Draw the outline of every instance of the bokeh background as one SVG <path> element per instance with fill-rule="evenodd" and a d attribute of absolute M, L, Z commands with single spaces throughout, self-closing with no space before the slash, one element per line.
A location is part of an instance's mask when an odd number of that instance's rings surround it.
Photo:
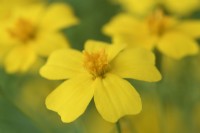
<path fill-rule="evenodd" d="M 140 94 L 143 102 L 143 110 L 140 114 L 133 116 L 127 116 L 121 119 L 120 120 L 121 133 L 200 133 L 200 54 L 196 55 L 197 56 L 187 57 L 178 61 L 162 55 L 162 61 L 159 66 L 158 66 L 164 78 L 159 83 L 145 83 L 141 81 L 137 81 L 129 80 L 135 87 Z M 54 112 L 47 110 L 45 106 L 45 97 L 62 81 L 50 81 L 43 79 L 36 70 L 30 73 L 22 74 L 7 74 L 2 66 L 0 69 L 0 133 L 118 133 L 119 131 L 116 125 L 105 121 L 101 118 L 95 109 L 93 101 L 90 105 L 85 114 L 75 121 L 69 124 L 62 123 L 59 116 Z M 110 20 L 115 15 L 123 10 L 120 5 L 116 4 L 109 0 L 48 0 L 49 4 L 56 2 L 62 2 L 70 4 L 74 10 L 75 14 L 80 20 L 79 24 L 62 31 L 68 38 L 72 48 L 82 50 L 84 42 L 89 39 L 101 40 L 102 41 L 111 42 L 110 38 L 102 34 L 102 26 Z M 195 19 L 200 19 L 200 9 L 197 9 L 196 11 L 186 16 L 181 16 L 182 19 L 190 18 Z M 10 3 L 10 9 L 14 3 Z M 40 61 L 45 63 L 45 59 Z"/>

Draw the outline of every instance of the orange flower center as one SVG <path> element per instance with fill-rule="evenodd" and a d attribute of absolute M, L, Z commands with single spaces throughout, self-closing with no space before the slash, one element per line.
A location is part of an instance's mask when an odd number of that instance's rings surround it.
<path fill-rule="evenodd" d="M 160 9 L 158 9 L 147 18 L 149 19 L 147 19 L 150 31 L 152 34 L 161 35 L 162 35 L 162 34 L 164 31 L 166 27 L 166 18 L 162 10 Z"/>
<path fill-rule="evenodd" d="M 35 37 L 36 29 L 31 22 L 25 19 L 20 18 L 20 19 L 17 20 L 16 23 L 15 23 L 13 28 L 10 28 L 9 27 L 8 32 L 12 38 L 15 38 L 23 42 L 26 42 L 34 38 Z"/>
<path fill-rule="evenodd" d="M 108 70 L 109 66 L 108 62 L 107 55 L 105 52 L 105 50 L 101 50 L 101 51 L 94 53 L 89 53 L 85 51 L 83 52 L 84 56 L 84 64 L 83 64 L 87 71 L 95 77 L 93 78 L 100 77 L 104 77 L 104 75 Z"/>

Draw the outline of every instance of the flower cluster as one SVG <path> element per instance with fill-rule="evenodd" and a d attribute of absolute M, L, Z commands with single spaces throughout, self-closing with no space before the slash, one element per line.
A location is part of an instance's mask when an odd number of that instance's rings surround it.
<path fill-rule="evenodd" d="M 129 81 L 132 80 L 139 80 L 149 82 L 156 82 L 162 79 L 162 71 L 157 68 L 160 64 L 156 64 L 157 56 L 153 55 L 155 51 L 163 54 L 162 57 L 166 56 L 179 61 L 187 56 L 195 56 L 199 51 L 199 45 L 197 40 L 200 38 L 200 20 L 196 19 L 183 19 L 177 15 L 188 14 L 200 6 L 199 0 L 184 0 L 183 4 L 178 4 L 179 0 L 115 0 L 119 4 L 126 10 L 114 16 L 109 22 L 102 25 L 102 33 L 110 37 L 111 43 L 104 40 L 94 40 L 88 38 L 85 42 L 83 50 L 71 47 L 70 38 L 61 31 L 72 26 L 81 24 L 81 20 L 75 14 L 71 6 L 65 3 L 50 3 L 34 1 L 25 2 L 21 2 L 17 1 L 12 7 L 8 9 L 3 1 L 0 3 L 5 7 L 0 14 L 0 62 L 3 68 L 9 74 L 25 74 L 29 72 L 39 60 L 47 61 L 41 67 L 37 69 L 41 76 L 50 80 L 63 80 L 63 82 L 48 95 L 45 102 L 47 108 L 59 114 L 62 121 L 66 123 L 73 122 L 85 112 L 92 100 L 94 100 L 95 107 L 104 120 L 113 123 L 117 122 L 121 118 L 127 115 L 132 115 L 140 113 L 142 109 L 142 104 L 140 96 L 138 92 Z"/>

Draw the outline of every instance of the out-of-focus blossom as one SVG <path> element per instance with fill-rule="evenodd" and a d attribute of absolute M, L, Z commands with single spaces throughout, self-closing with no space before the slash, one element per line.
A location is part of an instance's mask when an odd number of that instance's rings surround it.
<path fill-rule="evenodd" d="M 1 49 L 4 53 L 1 58 L 3 59 L 3 63 L 5 68 L 8 73 L 23 72 L 27 71 L 34 63 L 40 55 L 41 56 L 46 57 L 53 51 L 57 49 L 64 48 L 68 47 L 69 45 L 67 40 L 64 36 L 59 30 L 77 24 L 78 20 L 73 14 L 72 10 L 67 4 L 57 3 L 47 6 L 40 4 L 29 6 L 25 6 L 21 7 L 21 6 L 14 8 L 9 16 L 1 21 L 0 28 L 1 28 L 0 33 L 0 45 Z"/>
<path fill-rule="evenodd" d="M 44 2 L 47 0 L 8 0 L 10 1 L 6 0 L 0 0 L 0 19 L 1 19 L 8 16 L 10 12 L 11 14 L 12 10 L 12 9 L 18 6 L 27 6 L 31 4 L 33 4 L 37 2 Z"/>
<path fill-rule="evenodd" d="M 196 9 L 197 11 L 200 7 L 200 1 L 198 0 L 181 0 L 183 1 L 177 0 L 139 0 L 141 1 L 135 0 L 115 0 L 119 3 L 122 4 L 122 7 L 129 12 L 133 13 L 134 14 L 142 16 L 148 14 L 148 12 L 153 11 L 151 10 L 160 7 L 162 7 L 168 10 L 168 12 L 169 12 L 180 15 L 186 15 L 195 11 Z"/>
<path fill-rule="evenodd" d="M 153 54 L 149 51 L 144 49 L 126 49 L 123 45 L 115 44 L 110 45 L 103 42 L 88 40 L 85 45 L 85 49 L 82 53 L 78 51 L 70 49 L 62 50 L 58 50 L 51 54 L 46 64 L 42 67 L 40 71 L 41 75 L 46 78 L 54 80 L 69 79 L 65 81 L 58 87 L 48 96 L 46 100 L 46 104 L 47 108 L 56 112 L 60 115 L 63 122 L 71 122 L 78 118 L 79 116 L 83 114 L 93 97 L 96 107 L 98 111 L 104 119 L 110 122 L 115 122 L 124 115 L 137 114 L 141 111 L 142 107 L 141 101 L 139 95 L 133 86 L 122 78 L 128 78 L 146 81 L 153 82 L 160 80 L 161 76 L 155 66 L 155 58 Z"/>
<path fill-rule="evenodd" d="M 187 15 L 195 11 L 200 9 L 200 0 L 180 0 L 182 1 L 178 0 L 162 0 L 162 3 L 166 8 L 169 12 L 174 13 L 180 15 Z"/>
<path fill-rule="evenodd" d="M 143 19 L 139 19 L 129 14 L 120 14 L 116 16 L 107 24 L 103 28 L 103 32 L 107 35 L 113 37 L 115 41 L 127 44 L 130 46 L 141 46 L 150 50 L 157 48 L 161 52 L 166 55 L 175 59 L 180 59 L 184 57 L 189 55 L 193 55 L 198 53 L 198 44 L 195 39 L 200 37 L 200 20 L 186 20 L 182 21 L 170 16 L 165 15 L 162 10 L 158 9 Z"/>
<path fill-rule="evenodd" d="M 125 10 L 131 13 L 141 16 L 145 15 L 149 12 L 155 7 L 156 3 L 158 3 L 159 0 L 115 0 L 119 3 L 120 3 Z"/>

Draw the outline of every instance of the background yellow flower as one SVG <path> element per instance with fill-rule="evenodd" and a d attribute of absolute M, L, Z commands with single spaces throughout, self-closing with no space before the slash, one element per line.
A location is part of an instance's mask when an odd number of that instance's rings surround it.
<path fill-rule="evenodd" d="M 200 8 L 200 1 L 198 0 L 182 0 L 180 3 L 180 0 L 139 0 L 141 1 L 135 0 L 112 0 L 114 1 L 121 4 L 123 8 L 127 11 L 136 15 L 143 16 L 148 14 L 148 12 L 149 12 L 156 8 L 161 7 L 166 8 L 168 12 L 173 13 L 179 15 L 187 15 L 191 13 L 192 13 Z"/>
<path fill-rule="evenodd" d="M 200 20 L 180 20 L 170 16 L 164 14 L 164 12 L 159 9 L 154 12 L 150 13 L 149 15 L 142 19 L 140 19 L 129 14 L 123 13 L 116 16 L 107 24 L 103 28 L 103 32 L 107 35 L 111 36 L 115 41 L 126 44 L 131 47 L 135 46 L 143 47 L 150 50 L 156 48 L 162 53 L 166 55 L 175 59 L 180 59 L 186 56 L 190 55 L 194 55 L 198 53 L 198 42 L 194 39 L 198 39 L 200 36 Z"/>
<path fill-rule="evenodd" d="M 28 70 L 36 61 L 39 56 L 47 57 L 50 53 L 56 49 L 64 48 L 69 47 L 68 41 L 64 35 L 59 31 L 69 27 L 73 25 L 77 24 L 78 20 L 73 14 L 72 9 L 67 5 L 60 3 L 58 3 L 47 6 L 41 3 L 41 4 L 32 5 L 28 6 L 19 6 L 13 9 L 9 16 L 5 19 L 3 19 L 0 26 L 2 30 L 0 32 L 0 43 L 1 49 L 7 49 L 4 52 L 3 63 L 5 66 L 7 72 L 11 73 L 20 72 L 24 72 Z"/>

